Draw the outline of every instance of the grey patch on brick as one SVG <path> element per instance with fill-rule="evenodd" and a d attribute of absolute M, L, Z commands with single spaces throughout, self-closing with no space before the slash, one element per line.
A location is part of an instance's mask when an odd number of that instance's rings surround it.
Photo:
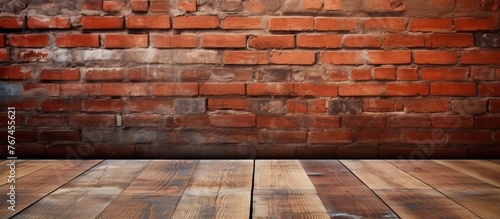
<path fill-rule="evenodd" d="M 285 114 L 286 110 L 286 100 L 264 99 L 252 99 L 251 102 L 251 112 L 256 115 L 281 115 Z"/>
<path fill-rule="evenodd" d="M 363 102 L 362 100 L 354 99 L 352 100 L 330 100 L 328 104 L 328 108 L 329 114 L 355 114 L 360 113 L 362 112 Z"/>
<path fill-rule="evenodd" d="M 197 99 L 176 99 L 175 102 L 175 110 L 177 114 L 187 114 L 191 115 L 196 114 L 202 114 L 206 112 L 206 98 L 199 98 Z"/>
<path fill-rule="evenodd" d="M 479 47 L 492 48 L 496 48 L 500 47 L 500 33 L 476 33 L 475 36 L 475 45 Z"/>
<path fill-rule="evenodd" d="M 157 137 L 157 131 L 149 130 L 124 130 L 118 133 L 119 142 L 122 143 L 131 143 L 129 142 L 138 143 L 151 143 L 156 141 Z"/>
<path fill-rule="evenodd" d="M 260 81 L 269 82 L 282 82 L 289 81 L 293 72 L 294 71 L 288 68 L 272 68 L 270 69 L 262 69 L 262 70 L 258 72 Z"/>
<path fill-rule="evenodd" d="M 22 89 L 21 84 L 12 84 L 0 83 L 0 99 L 4 99 L 9 98 L 20 96 L 22 92 Z"/>
<path fill-rule="evenodd" d="M 114 141 L 115 139 L 115 132 L 111 130 L 88 129 L 87 129 L 83 130 L 82 130 L 81 134 L 82 142 L 98 143 L 101 142 Z"/>

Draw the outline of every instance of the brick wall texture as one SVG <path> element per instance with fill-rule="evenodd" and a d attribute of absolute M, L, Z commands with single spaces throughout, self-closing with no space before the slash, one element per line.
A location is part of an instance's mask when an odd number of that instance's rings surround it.
<path fill-rule="evenodd" d="M 500 0 L 185 0 L 48 0 L 30 1 L 6 0 L 0 7 L 0 137 L 3 149 L 0 155 L 6 157 L 7 129 L 7 107 L 16 107 L 16 143 L 18 157 L 85 158 L 418 158 L 500 158 Z"/>

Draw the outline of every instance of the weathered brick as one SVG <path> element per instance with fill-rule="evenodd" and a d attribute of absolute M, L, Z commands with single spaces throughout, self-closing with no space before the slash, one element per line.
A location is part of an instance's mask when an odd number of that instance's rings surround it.
<path fill-rule="evenodd" d="M 313 17 L 305 16 L 303 17 L 270 17 L 269 20 L 269 30 L 272 31 L 312 31 L 314 28 L 314 21 Z"/>
<path fill-rule="evenodd" d="M 173 28 L 176 29 L 211 29 L 218 28 L 219 26 L 219 18 L 216 16 L 181 16 L 177 17 L 173 17 Z"/>
<path fill-rule="evenodd" d="M 256 119 L 255 115 L 241 114 L 229 114 L 227 115 L 210 115 L 210 123 L 212 126 L 219 127 L 225 127 L 229 128 L 234 127 L 232 128 L 239 127 L 255 127 L 256 125 Z"/>
<path fill-rule="evenodd" d="M 262 18 L 260 17 L 247 17 L 233 16 L 229 16 L 224 18 L 221 22 L 221 29 L 240 30 L 262 29 L 267 26 L 265 25 Z"/>
<path fill-rule="evenodd" d="M 123 17 L 113 16 L 84 16 L 80 18 L 80 22 L 82 25 L 83 29 L 120 29 L 124 28 L 124 19 Z"/>
<path fill-rule="evenodd" d="M 202 114 L 206 112 L 206 99 L 204 98 L 199 98 L 195 99 L 175 99 L 174 103 L 175 107 L 175 112 L 178 114 Z"/>
<path fill-rule="evenodd" d="M 257 36 L 249 37 L 248 46 L 252 48 L 263 49 L 268 49 L 272 48 L 276 49 L 293 48 L 295 47 L 295 39 L 294 35 L 259 35 Z"/>
<path fill-rule="evenodd" d="M 70 19 L 71 18 L 65 17 L 29 17 L 28 22 L 28 28 L 33 29 L 67 29 L 71 28 Z"/>
<path fill-rule="evenodd" d="M 360 99 L 347 99 L 345 100 L 340 99 L 336 100 L 330 100 L 328 104 L 328 112 L 331 114 L 357 114 L 362 112 L 363 106 L 363 101 Z"/>
<path fill-rule="evenodd" d="M 126 27 L 132 29 L 169 29 L 170 27 L 170 16 L 128 16 L 126 19 Z"/>
<path fill-rule="evenodd" d="M 320 17 L 316 17 L 315 20 L 315 29 L 318 31 L 349 31 L 354 30 L 359 28 L 360 23 L 359 19 L 353 18 L 340 18 Z"/>

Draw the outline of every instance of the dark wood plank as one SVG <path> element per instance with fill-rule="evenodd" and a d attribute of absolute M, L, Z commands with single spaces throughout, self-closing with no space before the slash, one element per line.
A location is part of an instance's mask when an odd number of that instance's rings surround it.
<path fill-rule="evenodd" d="M 148 161 L 140 161 L 106 160 L 53 192 L 19 214 L 14 218 L 96 218 L 123 190 L 140 172 L 148 163 Z"/>
<path fill-rule="evenodd" d="M 177 204 L 193 173 L 198 161 L 155 160 L 150 162 L 134 180 L 99 216 L 99 218 L 170 218 Z"/>
<path fill-rule="evenodd" d="M 311 219 L 322 218 L 326 219 L 330 218 L 313 185 L 299 161 L 293 160 L 256 160 L 253 201 L 253 218 L 298 218 Z"/>
<path fill-rule="evenodd" d="M 16 188 L 16 211 L 14 212 L 7 209 L 3 203 L 0 211 L 0 215 L 7 217 L 13 216 L 58 188 L 76 177 L 94 166 L 101 162 L 100 160 L 89 160 L 85 161 L 79 160 L 60 160 L 35 172 L 17 180 L 15 184 Z M 0 187 L 0 193 L 6 194 L 9 186 L 9 184 L 5 184 Z"/>
<path fill-rule="evenodd" d="M 459 190 L 448 191 L 447 190 L 445 194 L 452 199 L 468 209 L 469 210 L 482 218 L 494 219 L 499 217 L 500 213 L 500 189 L 472 189 L 470 190 L 465 190 L 457 191 Z"/>
<path fill-rule="evenodd" d="M 459 171 L 491 184 L 499 188 L 500 188 L 500 166 L 494 163 L 482 160 L 436 160 L 436 162 Z"/>
<path fill-rule="evenodd" d="M 213 161 L 209 160 L 202 160 L 198 165 L 171 218 L 248 218 L 250 213 L 250 205 L 253 170 L 253 161 L 247 160 L 236 161 L 226 160 Z"/>
<path fill-rule="evenodd" d="M 300 162 L 316 189 L 318 194 L 331 218 L 398 218 L 396 214 L 366 186 L 348 170 L 337 160 L 301 160 Z"/>

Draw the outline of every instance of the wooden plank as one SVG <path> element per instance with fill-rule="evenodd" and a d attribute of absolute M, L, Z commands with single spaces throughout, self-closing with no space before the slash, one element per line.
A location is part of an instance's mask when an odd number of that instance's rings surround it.
<path fill-rule="evenodd" d="M 407 190 L 390 190 L 380 189 L 378 190 L 374 190 L 401 218 L 410 219 L 414 218 L 419 219 L 424 218 L 428 219 L 441 218 L 478 218 L 477 216 L 435 190 L 431 189 Z"/>
<path fill-rule="evenodd" d="M 151 161 L 151 162 L 135 179 L 99 216 L 99 218 L 170 218 L 198 163 L 198 161 L 184 161 L 162 160 Z"/>
<path fill-rule="evenodd" d="M 53 191 L 92 167 L 101 162 L 100 160 L 88 160 L 84 161 L 80 160 L 61 160 L 35 172 L 17 180 L 15 184 L 16 188 L 16 212 L 7 209 L 6 202 L 3 202 L 0 210 L 0 214 L 6 217 L 10 217 L 16 214 L 42 198 Z M 0 186 L 0 193 L 5 194 L 8 192 L 9 183 L 4 185 Z"/>
<path fill-rule="evenodd" d="M 257 160 L 255 164 L 255 173 L 253 201 L 253 218 L 283 218 L 326 219 L 330 218 L 313 185 L 299 161 L 293 160 Z"/>
<path fill-rule="evenodd" d="M 35 160 L 28 162 L 19 162 L 19 160 L 16 160 L 15 165 L 15 172 L 16 180 L 43 168 L 57 161 Z M 7 179 L 10 173 L 10 169 L 8 169 L 7 163 L 11 162 L 9 161 L 5 161 L 0 164 L 2 167 L 0 171 L 0 179 Z M 3 180 L 1 181 L 0 182 L 0 186 L 8 183 L 7 180 Z"/>
<path fill-rule="evenodd" d="M 439 163 L 446 166 L 462 172 L 469 175 L 488 183 L 497 187 L 500 187 L 500 166 L 491 162 L 486 161 L 482 160 L 436 160 L 435 162 Z"/>
<path fill-rule="evenodd" d="M 396 214 L 366 186 L 348 170 L 337 160 L 301 160 L 300 162 L 316 189 L 318 194 L 328 213 L 331 218 L 343 217 L 348 218 L 398 218 Z"/>
<path fill-rule="evenodd" d="M 116 196 L 120 194 L 123 190 L 140 172 L 148 163 L 148 161 L 140 161 L 106 160 L 63 186 L 48 195 L 20 213 L 14 218 L 96 218 L 113 200 Z"/>
<path fill-rule="evenodd" d="M 222 160 L 216 161 L 205 160 L 200 161 L 171 218 L 248 218 L 250 213 L 251 188 L 252 184 L 253 168 L 253 161 L 247 160 L 238 161 Z"/>
<path fill-rule="evenodd" d="M 477 215 L 482 218 L 492 218 L 490 219 L 498 218 L 500 214 L 500 189 L 472 189 L 470 190 L 465 190 L 457 191 L 459 190 L 451 191 L 446 191 L 446 195 L 458 203 Z"/>
<path fill-rule="evenodd" d="M 341 163 L 343 164 L 371 189 L 431 189 L 430 187 L 394 166 L 382 160 L 342 160 Z"/>

